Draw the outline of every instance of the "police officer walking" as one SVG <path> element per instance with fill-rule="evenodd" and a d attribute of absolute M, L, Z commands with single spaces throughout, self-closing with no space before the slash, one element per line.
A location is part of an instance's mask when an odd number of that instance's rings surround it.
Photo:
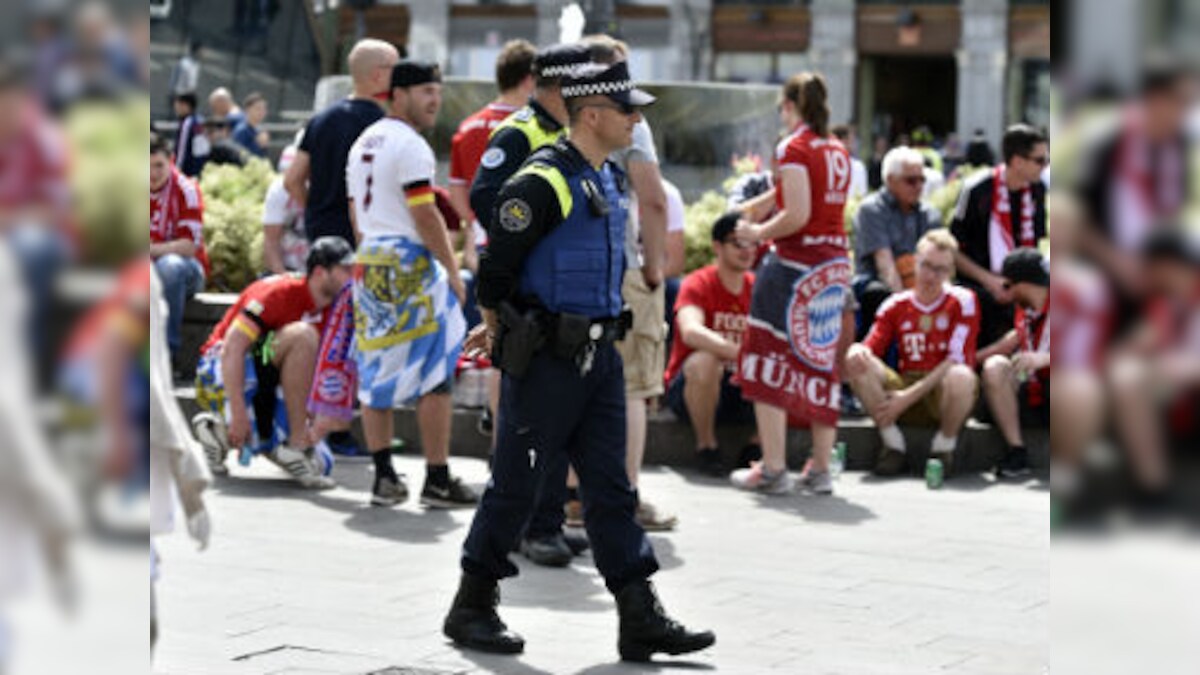
<path fill-rule="evenodd" d="M 554 143 L 566 134 L 567 110 L 561 92 L 561 79 L 568 72 L 590 62 L 592 50 L 581 44 L 561 44 L 543 48 L 536 53 L 532 66 L 535 82 L 534 94 L 525 106 L 510 115 L 492 131 L 470 190 L 470 203 L 479 220 L 489 231 L 498 226 L 492 221 L 497 195 L 501 188 L 536 150 Z M 569 495 L 567 487 L 568 464 L 566 456 L 556 457 L 546 471 L 543 494 L 527 525 L 519 547 L 523 554 L 538 565 L 563 566 L 589 546 L 585 537 L 565 533 L 563 505 Z M 493 391 L 499 391 L 498 379 Z"/>
<path fill-rule="evenodd" d="M 625 265 L 623 245 L 628 203 L 622 174 L 606 159 L 611 152 L 629 145 L 640 107 L 654 102 L 654 97 L 634 88 L 624 62 L 609 66 L 587 65 L 563 77 L 562 94 L 567 103 L 570 130 L 566 138 L 535 152 L 499 192 L 489 248 L 481 259 L 479 301 L 485 321 L 469 338 L 467 348 L 485 348 L 495 340 L 494 357 L 504 372 L 492 476 L 463 547 L 461 584 L 444 624 L 444 633 L 461 646 L 497 653 L 520 653 L 525 641 L 498 618 L 498 580 L 518 574 L 508 555 L 529 515 L 551 456 L 567 452 L 579 475 L 587 530 L 597 566 L 616 601 L 620 620 L 618 650 L 623 660 L 648 661 L 653 653 L 683 654 L 706 648 L 716 641 L 712 632 L 692 632 L 666 615 L 648 578 L 659 568 L 650 544 L 634 517 L 638 498 L 625 473 L 625 399 L 621 360 L 613 345 L 630 323 L 622 314 L 620 289 Z"/>

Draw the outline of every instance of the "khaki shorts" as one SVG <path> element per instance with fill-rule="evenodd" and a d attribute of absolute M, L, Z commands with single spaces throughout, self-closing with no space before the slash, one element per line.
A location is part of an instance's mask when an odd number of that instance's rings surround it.
<path fill-rule="evenodd" d="M 633 325 L 625 339 L 614 344 L 624 361 L 625 392 L 628 398 L 650 398 L 664 393 L 665 347 L 666 331 L 664 285 L 651 292 L 646 285 L 640 269 L 630 269 L 625 272 L 622 288 L 622 296 L 633 312 Z"/>
<path fill-rule="evenodd" d="M 938 386 L 899 417 L 898 423 L 905 426 L 932 427 L 940 426 L 941 387 Z M 887 375 L 884 386 L 886 391 L 899 391 L 922 379 L 927 373 L 914 371 L 901 374 L 886 366 Z"/>

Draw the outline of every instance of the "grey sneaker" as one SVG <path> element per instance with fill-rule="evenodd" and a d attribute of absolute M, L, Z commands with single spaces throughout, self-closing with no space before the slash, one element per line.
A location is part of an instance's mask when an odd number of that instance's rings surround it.
<path fill-rule="evenodd" d="M 376 506 L 392 506 L 402 503 L 407 499 L 409 492 L 407 487 L 402 478 L 396 479 L 386 476 L 376 475 L 370 503 Z"/>
<path fill-rule="evenodd" d="M 731 484 L 740 489 L 759 492 L 772 495 L 780 495 L 789 493 L 794 489 L 795 483 L 794 479 L 786 469 L 776 474 L 768 473 L 761 462 L 753 462 L 750 468 L 736 470 L 730 474 Z"/>
<path fill-rule="evenodd" d="M 194 435 L 204 450 L 206 461 L 211 472 L 215 475 L 228 475 L 229 471 L 225 463 L 229 448 L 225 424 L 218 416 L 210 412 L 200 412 L 192 418 L 191 424 Z"/>
<path fill-rule="evenodd" d="M 273 460 L 287 472 L 303 487 L 307 489 L 321 490 L 330 489 L 336 486 L 336 482 L 330 477 L 321 475 L 316 469 L 311 459 L 305 451 L 281 445 L 272 453 Z"/>
<path fill-rule="evenodd" d="M 802 487 L 817 495 L 832 495 L 834 491 L 832 475 L 829 471 L 822 471 L 810 470 L 801 480 Z"/>

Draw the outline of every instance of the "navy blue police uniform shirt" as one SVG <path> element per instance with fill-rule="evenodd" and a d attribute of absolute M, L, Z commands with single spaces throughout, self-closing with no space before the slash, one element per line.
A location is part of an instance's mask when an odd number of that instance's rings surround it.
<path fill-rule="evenodd" d="M 374 101 L 362 99 L 345 99 L 334 104 L 314 117 L 307 125 L 300 149 L 310 155 L 310 175 L 305 218 L 306 233 L 310 242 L 327 235 L 340 236 L 352 245 L 356 245 L 350 218 L 345 173 L 349 151 L 363 130 L 384 116 L 384 110 Z"/>
<path fill-rule="evenodd" d="M 543 178 L 535 174 L 525 173 L 513 178 L 504 184 L 492 204 L 504 204 L 515 197 L 530 207 L 530 212 L 521 227 L 493 227 L 489 232 L 489 246 L 480 255 L 480 276 L 477 288 L 477 298 L 481 307 L 494 310 L 502 301 L 515 298 L 525 260 L 536 245 L 556 227 L 563 222 L 563 214 L 554 188 Z M 569 142 L 560 141 L 554 149 L 564 151 L 576 161 L 587 162 Z M 498 222 L 501 216 L 492 210 L 491 222 Z"/>

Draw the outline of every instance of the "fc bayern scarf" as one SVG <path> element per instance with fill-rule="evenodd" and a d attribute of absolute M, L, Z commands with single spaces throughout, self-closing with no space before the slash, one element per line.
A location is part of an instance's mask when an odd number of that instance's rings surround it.
<path fill-rule="evenodd" d="M 334 302 L 322 336 L 316 369 L 307 408 L 310 413 L 347 421 L 353 418 L 353 407 L 356 388 L 357 367 L 354 355 L 354 320 L 352 283 L 348 282 L 339 292 Z"/>

